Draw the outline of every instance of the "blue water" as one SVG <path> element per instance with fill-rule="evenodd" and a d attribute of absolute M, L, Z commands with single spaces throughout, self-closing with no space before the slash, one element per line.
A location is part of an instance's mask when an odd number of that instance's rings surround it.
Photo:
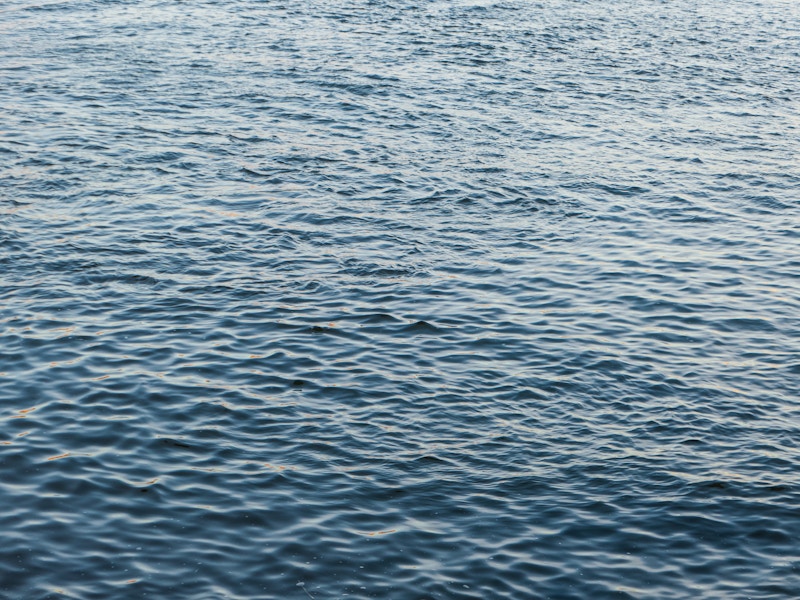
<path fill-rule="evenodd" d="M 4 599 L 627 599 L 800 599 L 800 9 L 795 1 L 519 0 L 306 0 L 3 0 L 0 8 L 0 595 Z"/>

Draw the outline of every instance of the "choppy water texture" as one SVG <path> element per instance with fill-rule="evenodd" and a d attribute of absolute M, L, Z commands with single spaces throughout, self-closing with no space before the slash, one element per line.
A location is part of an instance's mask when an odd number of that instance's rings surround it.
<path fill-rule="evenodd" d="M 0 597 L 11 599 L 416 599 L 799 598 L 800 594 L 800 220 L 800 9 L 795 2 L 607 0 L 522 2 L 313 0 L 301 2 L 241 0 L 5 0 L 0 7 L 0 332 Z"/>

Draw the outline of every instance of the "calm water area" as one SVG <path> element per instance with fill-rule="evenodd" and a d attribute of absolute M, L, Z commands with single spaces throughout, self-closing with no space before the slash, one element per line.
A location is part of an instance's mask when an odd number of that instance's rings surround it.
<path fill-rule="evenodd" d="M 0 5 L 0 597 L 4 600 L 301 600 L 368 599 L 427 600 L 800 599 L 800 4 L 792 0 L 1 0 Z"/>

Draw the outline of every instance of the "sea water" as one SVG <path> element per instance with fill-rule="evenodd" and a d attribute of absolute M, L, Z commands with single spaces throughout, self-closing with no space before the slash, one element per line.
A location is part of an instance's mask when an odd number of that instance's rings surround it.
<path fill-rule="evenodd" d="M 4 0 L 0 10 L 0 597 L 7 599 L 588 599 L 797 599 L 800 591 L 800 10 L 794 1 L 463 0 Z"/>

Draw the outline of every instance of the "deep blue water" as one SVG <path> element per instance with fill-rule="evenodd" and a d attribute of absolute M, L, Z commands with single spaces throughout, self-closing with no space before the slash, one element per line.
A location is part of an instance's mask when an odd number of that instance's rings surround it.
<path fill-rule="evenodd" d="M 461 0 L 192 0 L 3 0 L 0 17 L 0 599 L 222 599 L 800 599 L 800 6 L 793 1 Z"/>

